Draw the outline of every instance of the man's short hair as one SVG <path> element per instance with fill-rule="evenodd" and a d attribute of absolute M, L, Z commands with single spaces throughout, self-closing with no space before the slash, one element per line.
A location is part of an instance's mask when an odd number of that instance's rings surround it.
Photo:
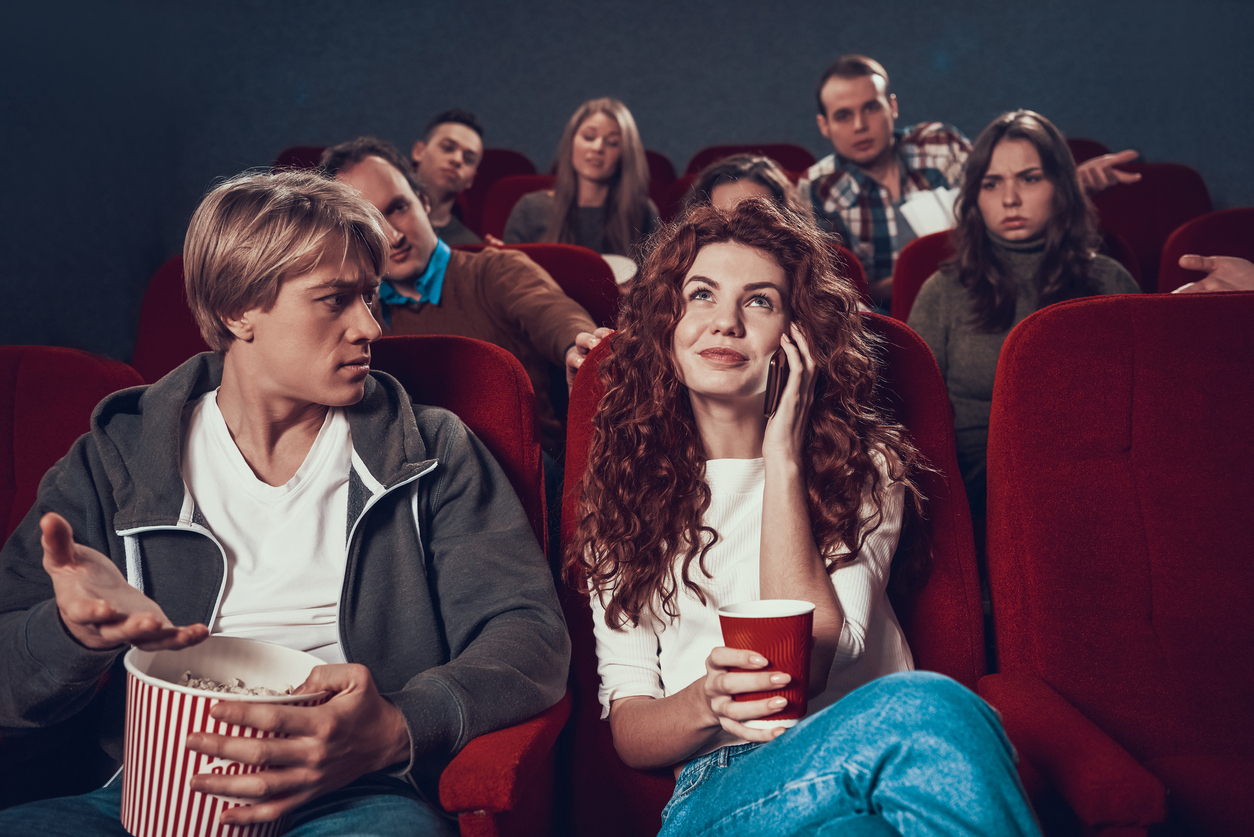
<path fill-rule="evenodd" d="M 321 169 L 329 177 L 333 178 L 340 173 L 361 163 L 366 157 L 375 156 L 382 158 L 403 174 L 416 193 L 421 190 L 413 177 L 412 165 L 409 160 L 402 156 L 396 147 L 387 141 L 370 136 L 363 136 L 355 139 L 332 146 L 324 150 L 321 160 Z"/>
<path fill-rule="evenodd" d="M 206 195 L 191 219 L 184 246 L 184 275 L 186 295 L 203 337 L 213 350 L 224 355 L 235 337 L 222 320 L 257 308 L 268 310 L 275 304 L 284 279 L 313 269 L 325 259 L 356 262 L 377 277 L 382 275 L 390 249 L 383 216 L 352 188 L 312 172 L 292 170 L 275 173 L 244 173 L 219 184 Z"/>
<path fill-rule="evenodd" d="M 464 125 L 475 131 L 482 141 L 484 134 L 483 125 L 477 116 L 471 112 L 460 108 L 454 108 L 436 114 L 424 127 L 422 136 L 424 142 L 429 142 L 433 132 L 439 125 L 453 123 Z"/>
<path fill-rule="evenodd" d="M 866 56 L 855 54 L 848 54 L 840 57 L 827 68 L 820 78 L 815 91 L 818 114 L 826 116 L 824 104 L 821 95 L 824 86 L 832 78 L 837 77 L 845 79 L 853 79 L 868 76 L 880 76 L 884 83 L 884 94 L 888 96 L 889 88 L 889 76 L 881 64 L 875 60 Z"/>

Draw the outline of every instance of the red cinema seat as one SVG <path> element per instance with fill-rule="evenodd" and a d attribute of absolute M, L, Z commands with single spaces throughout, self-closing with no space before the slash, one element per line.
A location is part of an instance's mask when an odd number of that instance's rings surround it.
<path fill-rule="evenodd" d="M 1142 274 L 1138 259 L 1130 244 L 1119 234 L 1109 230 L 1098 230 L 1103 240 L 1100 252 L 1119 262 L 1140 286 L 1142 282 Z"/>
<path fill-rule="evenodd" d="M 292 146 L 282 151 L 276 158 L 272 165 L 272 171 L 277 172 L 281 170 L 311 170 L 319 168 L 322 155 L 326 146 Z"/>
<path fill-rule="evenodd" d="M 660 152 L 646 149 L 645 153 L 649 171 L 649 196 L 656 206 L 660 208 L 670 186 L 676 179 L 676 173 L 674 165 L 668 157 Z"/>
<path fill-rule="evenodd" d="M 803 147 L 789 143 L 762 143 L 760 144 L 733 144 L 709 146 L 697 152 L 689 162 L 685 173 L 695 175 L 712 163 L 725 157 L 740 154 L 757 154 L 771 158 L 783 169 L 790 172 L 803 172 L 816 162 L 812 153 Z"/>
<path fill-rule="evenodd" d="M 869 308 L 873 306 L 869 293 L 869 289 L 863 266 L 854 253 L 842 245 L 835 243 L 835 239 L 829 239 L 829 244 L 836 253 L 840 261 L 843 273 L 850 279 L 860 296 L 860 301 Z"/>
<path fill-rule="evenodd" d="M 540 446 L 535 430 L 535 402 L 531 383 L 519 361 L 508 352 L 491 344 L 459 336 L 407 336 L 383 338 L 372 345 L 372 366 L 396 377 L 416 403 L 442 407 L 455 413 L 485 445 L 510 479 L 543 549 L 546 539 L 545 506 Z M 552 833 L 554 760 L 553 745 L 570 712 L 569 693 L 559 704 L 520 724 L 473 739 L 452 761 L 440 778 L 440 804 L 457 815 L 462 836 L 539 837 Z"/>
<path fill-rule="evenodd" d="M 537 175 L 516 175 L 503 178 L 491 186 L 484 201 L 481 219 L 481 234 L 502 237 L 511 212 L 520 198 L 532 192 L 552 189 L 555 179 L 553 175 Z"/>
<path fill-rule="evenodd" d="M 1140 267 L 1142 289 L 1148 294 L 1158 289 L 1158 268 L 1164 244 L 1171 233 L 1185 222 L 1210 212 L 1212 208 L 1209 192 L 1200 175 L 1188 166 L 1172 163 L 1130 163 L 1120 168 L 1142 174 L 1142 179 L 1136 183 L 1120 185 L 1105 190 L 1092 198 L 1098 210 L 1102 228 L 1118 234 L 1130 245 Z"/>
<path fill-rule="evenodd" d="M 684 207 L 684 202 L 695 180 L 695 174 L 686 174 L 679 177 L 670 184 L 658 205 L 661 220 L 666 223 L 672 222 L 682 211 Z"/>
<path fill-rule="evenodd" d="M 142 302 L 136 341 L 131 364 L 147 383 L 153 383 L 194 355 L 211 350 L 202 337 L 185 298 L 182 255 L 176 255 L 162 265 L 150 281 Z"/>
<path fill-rule="evenodd" d="M 1178 263 L 1181 256 L 1191 254 L 1205 256 L 1232 256 L 1254 261 L 1254 207 L 1214 211 L 1185 223 L 1173 232 L 1164 246 L 1160 264 L 1157 288 L 1159 292 L 1170 292 L 1184 285 L 1202 278 L 1206 274 L 1181 268 Z"/>
<path fill-rule="evenodd" d="M 534 175 L 536 171 L 534 164 L 522 153 L 508 149 L 498 148 L 485 148 L 472 185 L 458 196 L 457 203 L 463 224 L 477 234 L 482 235 L 482 215 L 488 192 L 495 183 L 509 176 L 526 175 Z"/>
<path fill-rule="evenodd" d="M 126 364 L 70 348 L 34 346 L 0 346 L 0 543 L 7 539 L 35 503 L 39 482 L 51 466 L 68 452 L 74 441 L 89 430 L 91 413 L 102 399 L 115 391 L 144 384 L 139 375 Z M 0 808 L 48 797 L 86 792 L 100 786 L 108 777 L 112 763 L 95 745 L 84 746 L 95 721 L 93 710 L 65 723 L 15 738 L 0 735 Z"/>
<path fill-rule="evenodd" d="M 1067 139 L 1066 142 L 1075 162 L 1078 163 L 1110 153 L 1110 149 L 1104 144 L 1098 141 L 1089 139 L 1073 137 Z"/>
<path fill-rule="evenodd" d="M 949 230 L 921 236 L 907 244 L 898 257 L 893 276 L 890 309 L 891 317 L 901 322 L 906 322 L 915 299 L 924 282 L 938 269 L 940 264 L 953 255 Z"/>
<path fill-rule="evenodd" d="M 0 542 L 6 540 L 34 503 L 39 482 L 50 467 L 67 452 L 74 441 L 89 430 L 89 418 L 99 402 L 112 392 L 144 383 L 134 369 L 121 362 L 69 348 L 33 346 L 0 346 L 0 530 Z"/>
<path fill-rule="evenodd" d="M 612 269 L 601 255 L 579 245 L 551 243 L 507 244 L 503 248 L 517 250 L 527 255 L 549 274 L 567 295 L 583 307 L 598 326 L 614 327 L 621 297 Z M 475 252 L 483 250 L 487 244 L 456 245 L 454 249 Z"/>
<path fill-rule="evenodd" d="M 988 562 L 999 673 L 982 679 L 979 690 L 1000 712 L 1023 762 L 1032 765 L 1057 793 L 1059 817 L 1087 835 L 1246 835 L 1254 821 L 1254 668 L 1254 625 L 1247 612 L 1254 597 L 1254 514 L 1254 439 L 1248 418 L 1254 405 L 1254 293 L 1103 296 L 1061 303 L 1034 313 L 1010 332 L 999 357 L 988 444 Z M 1037 808 L 1048 822 L 1056 813 Z"/>
<path fill-rule="evenodd" d="M 918 668 L 942 672 L 973 689 L 985 670 L 982 610 L 969 511 L 957 466 L 949 396 L 931 353 L 921 339 L 901 323 L 869 313 L 865 322 L 884 339 L 883 389 L 886 407 L 906 426 L 911 439 L 937 471 L 919 475 L 920 487 L 927 497 L 933 560 L 925 586 L 912 591 L 890 590 L 895 611 L 908 640 Z M 643 772 L 624 766 L 614 750 L 608 722 L 601 720 L 591 611 L 585 595 L 566 588 L 562 598 L 572 638 L 571 682 L 575 703 L 559 781 L 560 808 L 569 818 L 567 834 L 613 837 L 641 837 L 657 833 L 662 809 L 674 789 L 670 770 Z M 604 390 L 597 368 L 611 353 L 612 339 L 595 348 L 577 375 L 569 409 L 562 525 L 562 540 L 568 543 L 574 532 L 576 503 L 585 471 L 592 432 L 591 421 Z"/>

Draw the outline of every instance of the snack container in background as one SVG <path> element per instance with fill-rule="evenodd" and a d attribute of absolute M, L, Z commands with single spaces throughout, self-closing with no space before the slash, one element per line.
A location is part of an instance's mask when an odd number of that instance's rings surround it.
<path fill-rule="evenodd" d="M 318 705 L 328 699 L 326 693 L 270 696 L 218 693 L 176 685 L 184 673 L 225 683 L 238 678 L 248 687 L 264 686 L 279 691 L 300 686 L 321 660 L 308 653 L 247 638 L 211 636 L 198 645 L 183 650 L 148 652 L 133 648 L 123 657 L 127 673 L 127 699 L 121 823 L 134 837 L 171 837 L 194 834 L 203 837 L 268 837 L 281 833 L 282 820 L 245 826 L 219 825 L 220 812 L 244 803 L 239 800 L 196 792 L 190 789 L 190 778 L 198 773 L 245 774 L 265 769 L 194 752 L 185 747 L 187 735 L 196 732 L 253 737 L 270 737 L 274 734 L 220 722 L 210 717 L 210 709 L 221 700 L 306 706 Z"/>
<path fill-rule="evenodd" d="M 725 647 L 751 650 L 768 659 L 767 671 L 780 671 L 790 675 L 790 682 L 781 689 L 735 695 L 737 701 L 762 700 L 781 696 L 787 699 L 787 705 L 779 712 L 764 718 L 744 722 L 746 726 L 762 729 L 794 726 L 806 711 L 812 639 L 814 603 L 797 600 L 771 599 L 731 604 L 718 609 Z"/>

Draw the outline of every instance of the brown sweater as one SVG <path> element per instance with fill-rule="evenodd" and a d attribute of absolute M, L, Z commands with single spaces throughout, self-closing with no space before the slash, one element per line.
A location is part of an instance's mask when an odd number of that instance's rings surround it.
<path fill-rule="evenodd" d="M 419 301 L 403 306 L 389 306 L 390 326 L 384 325 L 385 335 L 449 334 L 476 338 L 504 348 L 518 358 L 530 378 L 537 398 L 537 418 L 545 449 L 553 453 L 562 449 L 561 427 L 549 398 L 549 363 L 564 369 L 566 352 L 579 333 L 596 329 L 587 311 L 567 296 L 547 273 L 528 257 L 518 251 L 489 248 L 477 253 L 452 250 L 438 306 Z"/>

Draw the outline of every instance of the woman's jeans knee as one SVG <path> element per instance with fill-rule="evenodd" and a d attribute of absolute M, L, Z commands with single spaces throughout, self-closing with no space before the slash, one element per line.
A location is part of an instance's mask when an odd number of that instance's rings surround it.
<path fill-rule="evenodd" d="M 663 835 L 681 834 L 814 833 L 839 824 L 858 833 L 992 834 L 1007 835 L 1039 833 L 1018 781 L 1013 753 L 993 709 L 966 688 L 942 675 L 910 671 L 878 679 L 806 719 L 779 738 L 765 745 L 740 745 L 696 759 L 681 772 L 674 797 L 664 813 Z"/>

